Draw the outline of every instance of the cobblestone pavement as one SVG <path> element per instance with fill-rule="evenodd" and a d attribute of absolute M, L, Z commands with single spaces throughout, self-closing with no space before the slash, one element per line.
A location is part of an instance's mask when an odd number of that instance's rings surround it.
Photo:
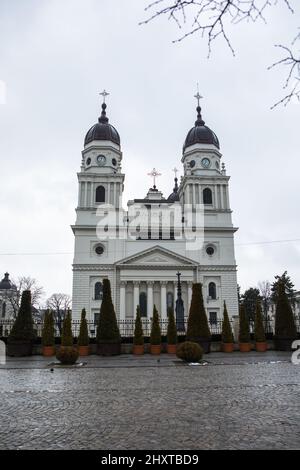
<path fill-rule="evenodd" d="M 215 353 L 206 356 L 208 364 L 204 366 L 185 366 L 173 356 L 161 355 L 160 360 L 147 354 L 143 357 L 123 356 L 111 358 L 88 357 L 86 366 L 74 368 L 55 367 L 51 373 L 48 359 L 37 356 L 30 359 L 9 359 L 5 366 L 0 366 L 0 449 L 154 449 L 167 450 L 228 449 L 300 449 L 300 366 L 290 363 L 290 353 L 271 353 L 261 354 L 252 352 L 248 354 L 234 353 L 230 355 Z"/>

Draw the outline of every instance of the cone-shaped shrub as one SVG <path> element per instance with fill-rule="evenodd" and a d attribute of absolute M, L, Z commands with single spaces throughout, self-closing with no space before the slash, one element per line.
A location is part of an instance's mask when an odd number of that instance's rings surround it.
<path fill-rule="evenodd" d="M 80 329 L 77 343 L 79 347 L 80 346 L 88 346 L 89 344 L 89 337 L 87 324 L 86 315 L 86 310 L 84 309 L 82 309 L 81 316 Z"/>
<path fill-rule="evenodd" d="M 144 335 L 142 325 L 140 310 L 140 306 L 138 305 L 136 309 L 135 329 L 134 330 L 134 339 L 133 341 L 134 345 L 143 345 L 144 343 Z"/>
<path fill-rule="evenodd" d="M 194 283 L 192 290 L 192 297 L 188 320 L 187 331 L 187 340 L 196 340 L 200 337 L 210 339 L 211 336 L 206 313 L 203 302 L 202 287 L 202 283 Z"/>
<path fill-rule="evenodd" d="M 167 338 L 167 342 L 169 345 L 173 345 L 177 344 L 177 332 L 175 320 L 174 313 L 173 309 L 170 307 L 168 309 L 168 319 Z"/>
<path fill-rule="evenodd" d="M 244 305 L 243 304 L 240 306 L 239 319 L 239 342 L 242 343 L 250 343 L 250 332 L 248 319 L 247 319 Z"/>
<path fill-rule="evenodd" d="M 266 340 L 263 323 L 263 319 L 262 315 L 261 304 L 258 300 L 256 303 L 255 318 L 254 333 L 254 337 L 256 342 L 265 342 Z"/>
<path fill-rule="evenodd" d="M 97 343 L 120 343 L 121 339 L 114 307 L 112 300 L 111 293 L 110 281 L 107 279 L 103 279 L 103 295 L 98 325 L 97 330 Z"/>
<path fill-rule="evenodd" d="M 161 331 L 159 321 L 159 317 L 158 312 L 155 305 L 154 304 L 153 311 L 153 315 L 151 328 L 150 343 L 152 345 L 160 345 L 161 343 Z"/>
<path fill-rule="evenodd" d="M 44 319 L 42 333 L 42 345 L 47 347 L 48 346 L 54 346 L 55 342 L 55 336 L 54 319 L 52 311 L 48 310 L 47 310 L 45 314 Z"/>
<path fill-rule="evenodd" d="M 63 324 L 61 338 L 61 346 L 73 346 L 72 324 L 72 322 L 71 313 L 69 309 L 64 319 Z"/>
<path fill-rule="evenodd" d="M 33 326 L 32 310 L 31 301 L 31 294 L 30 290 L 25 290 L 22 294 L 21 303 L 20 308 L 15 321 L 8 338 L 8 341 L 31 341 L 35 338 L 35 334 Z"/>
<path fill-rule="evenodd" d="M 295 322 L 291 306 L 286 292 L 284 283 L 278 280 L 277 295 L 276 309 L 275 318 L 275 335 L 277 336 L 289 338 L 296 338 L 297 334 Z"/>
<path fill-rule="evenodd" d="M 224 303 L 223 319 L 222 326 L 222 342 L 225 343 L 233 343 L 234 341 L 231 325 L 230 323 L 226 305 L 225 300 Z"/>

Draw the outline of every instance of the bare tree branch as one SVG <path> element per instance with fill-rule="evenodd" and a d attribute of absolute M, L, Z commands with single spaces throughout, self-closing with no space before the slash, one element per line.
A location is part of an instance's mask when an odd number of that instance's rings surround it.
<path fill-rule="evenodd" d="M 290 85 L 292 80 L 294 80 L 294 83 L 291 88 L 289 92 L 284 97 L 274 104 L 271 108 L 272 109 L 281 104 L 287 106 L 293 98 L 298 100 L 300 103 L 300 56 L 296 57 L 291 49 L 285 46 L 281 45 L 274 45 L 284 51 L 285 55 L 283 58 L 274 63 L 268 67 L 269 70 L 275 67 L 280 65 L 287 66 L 288 70 L 287 77 L 284 84 L 283 89 L 287 89 Z M 295 45 L 296 41 L 300 39 L 300 32 L 293 41 L 291 45 Z"/>
<path fill-rule="evenodd" d="M 291 13 L 295 13 L 292 7 L 292 0 L 155 0 L 149 4 L 145 9 L 146 12 L 152 12 L 149 17 L 139 24 L 147 24 L 153 20 L 161 16 L 167 16 L 168 20 L 172 20 L 176 22 L 177 26 L 181 29 L 185 26 L 189 30 L 172 42 L 179 42 L 198 32 L 202 38 L 206 37 L 208 46 L 208 57 L 210 56 L 213 42 L 219 37 L 222 37 L 234 56 L 235 54 L 228 33 L 231 25 L 239 23 L 243 21 L 252 22 L 262 21 L 266 24 L 266 19 L 265 15 L 266 11 L 278 4 L 284 4 Z M 286 57 L 271 65 L 269 69 L 281 65 L 289 67 L 286 81 L 284 87 L 285 89 L 290 86 L 292 79 L 296 80 L 290 91 L 282 99 L 273 105 L 271 109 L 280 104 L 287 105 L 293 97 L 300 101 L 300 73 L 299 58 L 287 47 L 283 45 L 276 45 L 287 53 Z M 300 37 L 300 32 L 292 43 L 292 47 Z"/>
<path fill-rule="evenodd" d="M 17 281 L 12 280 L 12 284 L 16 287 L 15 288 L 16 295 L 10 297 L 9 300 L 13 310 L 14 316 L 15 318 L 17 314 L 20 306 L 21 297 L 24 290 L 31 290 L 32 306 L 37 308 L 39 302 L 45 293 L 43 287 L 39 286 L 36 279 L 32 278 L 28 276 L 20 276 Z"/>

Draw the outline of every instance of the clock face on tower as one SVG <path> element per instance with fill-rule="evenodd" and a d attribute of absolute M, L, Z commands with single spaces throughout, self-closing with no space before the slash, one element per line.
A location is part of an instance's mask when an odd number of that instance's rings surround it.
<path fill-rule="evenodd" d="M 102 166 L 105 165 L 106 161 L 106 157 L 103 155 L 98 155 L 97 157 L 97 161 L 98 165 Z"/>
<path fill-rule="evenodd" d="M 204 168 L 208 168 L 210 165 L 210 160 L 206 157 L 202 159 L 201 163 Z"/>

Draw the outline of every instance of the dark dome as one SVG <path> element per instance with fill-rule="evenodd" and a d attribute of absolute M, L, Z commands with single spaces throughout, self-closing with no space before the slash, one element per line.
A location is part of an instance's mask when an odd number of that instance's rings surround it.
<path fill-rule="evenodd" d="M 197 143 L 211 144 L 216 146 L 219 150 L 219 143 L 218 139 L 216 135 L 209 127 L 205 126 L 205 122 L 202 119 L 200 105 L 197 108 L 197 119 L 194 126 L 188 133 L 183 147 L 183 151 L 188 147 Z"/>
<path fill-rule="evenodd" d="M 9 274 L 7 273 L 5 273 L 4 277 L 0 283 L 0 290 L 7 290 L 12 288 L 12 285 L 10 280 L 9 279 Z"/>
<path fill-rule="evenodd" d="M 173 189 L 173 191 L 169 196 L 167 200 L 168 202 L 173 203 L 179 201 L 178 186 L 178 180 L 176 176 L 175 178 L 175 185 Z"/>
<path fill-rule="evenodd" d="M 120 146 L 120 137 L 115 127 L 110 124 L 108 119 L 106 115 L 106 105 L 104 102 L 102 105 L 102 110 L 101 115 L 98 120 L 98 123 L 91 127 L 87 133 L 85 138 L 84 145 L 86 145 L 91 142 L 95 140 L 105 140 L 110 141 Z"/>

